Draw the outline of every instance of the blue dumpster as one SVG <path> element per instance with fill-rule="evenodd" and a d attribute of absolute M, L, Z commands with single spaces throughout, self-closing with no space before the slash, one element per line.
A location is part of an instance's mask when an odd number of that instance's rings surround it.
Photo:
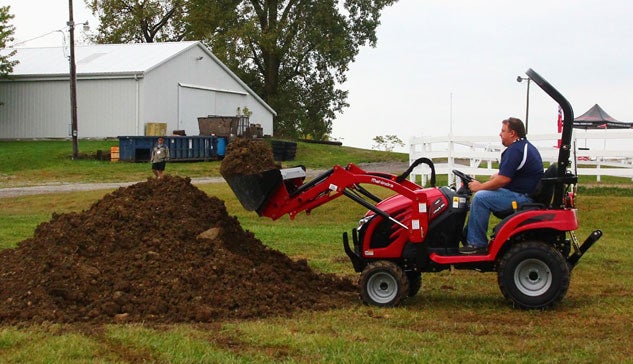
<path fill-rule="evenodd" d="M 217 150 L 218 138 L 214 136 L 164 136 L 165 142 L 170 151 L 170 161 L 203 161 L 214 160 L 218 158 Z M 158 136 L 119 136 L 119 160 L 133 162 L 148 162 L 151 158 L 151 154 L 153 147 L 157 144 Z"/>

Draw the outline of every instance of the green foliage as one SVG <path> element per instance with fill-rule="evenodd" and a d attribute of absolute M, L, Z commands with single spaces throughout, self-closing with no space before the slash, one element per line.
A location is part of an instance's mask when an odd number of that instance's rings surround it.
<path fill-rule="evenodd" d="M 398 136 L 394 135 L 386 135 L 384 136 L 374 136 L 373 140 L 375 144 L 372 147 L 372 149 L 376 149 L 383 150 L 389 152 L 393 151 L 396 146 L 404 147 L 404 143 Z"/>
<path fill-rule="evenodd" d="M 13 35 L 15 30 L 14 26 L 8 22 L 15 17 L 10 12 L 10 6 L 0 6 L 0 50 L 5 49 L 9 43 L 14 40 Z M 7 78 L 7 76 L 13 72 L 13 67 L 19 62 L 9 59 L 16 54 L 16 50 L 0 53 L 0 78 Z"/>
<path fill-rule="evenodd" d="M 261 95 L 278 113 L 275 123 L 276 135 L 294 138 L 310 135 L 319 141 L 331 132 L 331 123 L 337 113 L 347 106 L 347 92 L 336 87 L 345 82 L 349 64 L 353 62 L 361 46 L 365 45 L 376 46 L 375 32 L 378 25 L 382 9 L 396 0 L 379 0 L 375 1 L 347 0 L 341 8 L 338 1 L 315 1 L 311 0 L 258 2 L 260 1 L 241 1 L 235 22 L 238 32 L 202 37 L 215 52 L 215 43 L 230 44 L 233 48 L 232 54 L 242 55 L 234 60 L 226 56 L 227 62 L 236 64 L 240 76 L 250 81 L 249 85 Z M 192 3 L 209 3 L 209 0 L 193 0 Z"/>
<path fill-rule="evenodd" d="M 136 0 L 129 1 L 111 0 L 85 0 L 86 5 L 99 19 L 99 25 L 98 32 L 92 40 L 98 43 L 144 43 L 174 41 L 183 40 L 187 29 L 184 21 L 186 0 L 156 0 L 152 1 Z"/>

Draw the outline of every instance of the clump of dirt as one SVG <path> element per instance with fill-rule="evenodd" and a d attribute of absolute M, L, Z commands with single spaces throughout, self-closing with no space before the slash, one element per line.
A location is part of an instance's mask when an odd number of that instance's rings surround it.
<path fill-rule="evenodd" d="M 110 193 L 81 213 L 54 214 L 51 220 L 38 226 L 33 237 L 19 243 L 18 248 L 0 251 L 0 322 L 12 324 L 27 322 L 89 322 L 93 323 L 134 322 L 174 323 L 179 322 L 209 322 L 230 318 L 249 318 L 288 314 L 301 309 L 318 310 L 344 306 L 353 302 L 355 288 L 349 280 L 313 272 L 305 261 L 294 261 L 282 253 L 266 247 L 252 233 L 243 230 L 236 218 L 228 215 L 223 201 L 207 195 L 191 184 L 188 178 L 166 176 L 162 179 L 151 179 Z"/>
<path fill-rule="evenodd" d="M 272 148 L 268 142 L 261 140 L 249 138 L 237 138 L 229 143 L 226 149 L 226 153 L 220 168 L 220 172 L 224 178 L 236 175 L 247 175 L 260 173 L 269 170 L 279 168 L 279 166 L 275 163 Z"/>

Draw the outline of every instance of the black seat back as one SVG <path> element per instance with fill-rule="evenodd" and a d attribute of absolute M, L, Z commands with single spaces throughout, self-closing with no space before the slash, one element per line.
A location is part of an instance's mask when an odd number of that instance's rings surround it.
<path fill-rule="evenodd" d="M 557 163 L 552 163 L 545 172 L 535 191 L 530 195 L 534 202 L 545 205 L 546 207 L 550 207 L 552 202 L 557 174 Z"/>
<path fill-rule="evenodd" d="M 521 204 L 518 208 L 520 210 L 540 208 L 547 208 L 551 207 L 557 175 L 557 164 L 555 163 L 550 165 L 539 182 L 534 192 L 529 196 L 532 198 L 533 202 Z M 507 210 L 497 211 L 493 211 L 493 215 L 501 219 L 503 219 L 516 212 L 513 208 Z"/>

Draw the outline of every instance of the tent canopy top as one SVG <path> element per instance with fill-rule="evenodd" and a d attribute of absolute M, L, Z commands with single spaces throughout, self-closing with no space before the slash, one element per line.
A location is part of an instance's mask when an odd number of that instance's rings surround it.
<path fill-rule="evenodd" d="M 574 128 L 589 129 L 627 129 L 633 127 L 633 123 L 619 121 L 608 114 L 596 103 L 593 107 L 583 114 L 575 118 L 573 125 Z"/>

